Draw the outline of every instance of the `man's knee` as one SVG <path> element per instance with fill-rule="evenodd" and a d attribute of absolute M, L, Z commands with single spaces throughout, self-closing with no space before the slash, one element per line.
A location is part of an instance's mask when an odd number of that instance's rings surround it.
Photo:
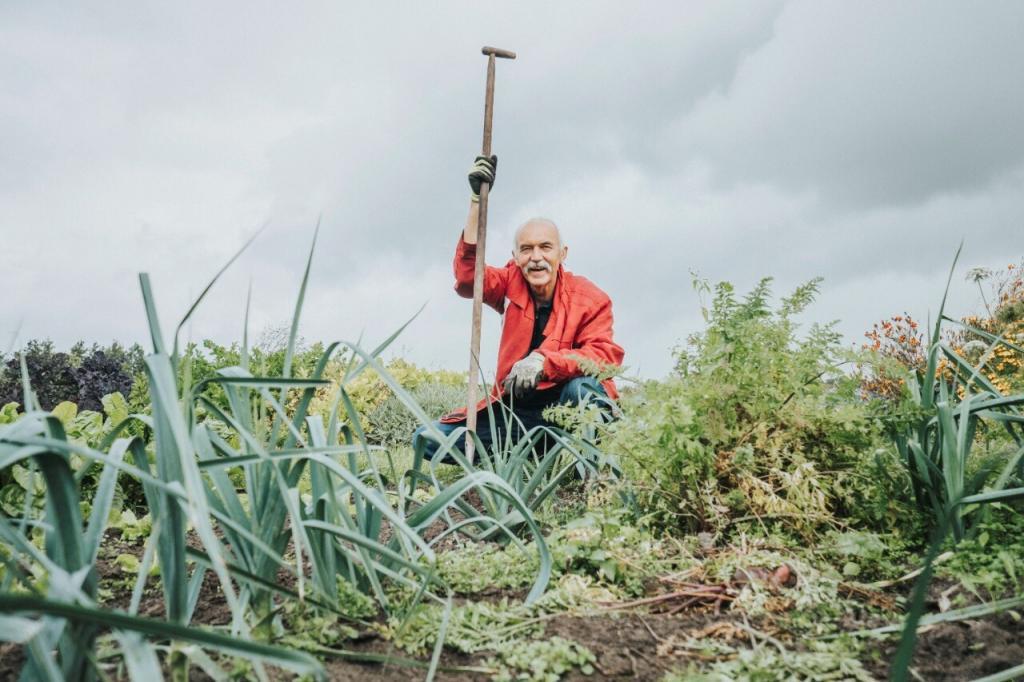
<path fill-rule="evenodd" d="M 560 403 L 564 404 L 577 405 L 585 401 L 592 396 L 599 396 L 607 399 L 607 394 L 604 388 L 595 378 L 587 376 L 583 376 L 573 378 L 564 385 L 561 392 Z"/>
<path fill-rule="evenodd" d="M 430 430 L 428 425 L 422 425 L 414 430 L 411 441 L 414 452 L 421 447 L 425 458 L 429 460 L 434 458 L 441 446 L 441 442 L 437 438 Z M 435 421 L 432 426 L 440 433 L 443 438 L 447 438 L 450 434 L 462 424 L 447 424 L 440 421 Z M 464 437 L 459 437 L 453 445 L 460 450 L 464 447 Z M 440 463 L 454 463 L 454 459 L 446 452 Z"/>
<path fill-rule="evenodd" d="M 440 446 L 439 441 L 428 430 L 428 425 L 422 425 L 415 429 L 412 438 L 412 445 L 414 452 L 421 447 L 426 459 L 432 459 L 436 453 Z M 435 422 L 434 426 L 444 434 L 446 433 L 444 426 L 441 422 Z"/>

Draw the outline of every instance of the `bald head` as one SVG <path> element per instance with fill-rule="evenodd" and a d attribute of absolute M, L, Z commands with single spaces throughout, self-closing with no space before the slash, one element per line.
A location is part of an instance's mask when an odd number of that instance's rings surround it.
<path fill-rule="evenodd" d="M 543 231 L 551 231 L 558 247 L 562 247 L 562 240 L 559 228 L 552 220 L 541 217 L 535 217 L 529 219 L 519 226 L 515 232 L 513 246 L 514 252 L 518 250 L 520 238 L 524 231 L 529 229 L 532 233 L 536 228 Z"/>

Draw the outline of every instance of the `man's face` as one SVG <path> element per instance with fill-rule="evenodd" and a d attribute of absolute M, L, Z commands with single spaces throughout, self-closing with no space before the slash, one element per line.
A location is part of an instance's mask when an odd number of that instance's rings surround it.
<path fill-rule="evenodd" d="M 537 293 L 545 292 L 549 294 L 553 291 L 557 276 L 558 265 L 565 259 L 567 249 L 560 242 L 557 230 L 550 223 L 527 223 L 519 232 L 516 248 L 513 254 L 515 260 L 532 290 Z"/>

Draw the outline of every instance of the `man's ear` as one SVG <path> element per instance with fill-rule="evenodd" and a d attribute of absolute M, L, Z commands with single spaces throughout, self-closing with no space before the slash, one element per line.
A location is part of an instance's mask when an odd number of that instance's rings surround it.
<path fill-rule="evenodd" d="M 568 250 L 568 246 L 563 246 L 562 249 L 561 258 L 560 260 L 564 262 L 567 258 Z"/>

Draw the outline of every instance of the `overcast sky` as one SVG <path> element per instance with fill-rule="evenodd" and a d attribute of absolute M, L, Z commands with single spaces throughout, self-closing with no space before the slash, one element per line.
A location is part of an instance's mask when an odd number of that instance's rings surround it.
<path fill-rule="evenodd" d="M 64 347 L 76 341 L 148 341 L 136 273 L 150 272 L 167 332 L 213 273 L 264 223 L 269 226 L 207 299 L 190 329 L 193 338 L 240 339 L 247 286 L 253 286 L 252 333 L 288 320 L 318 215 L 323 222 L 301 329 L 305 339 L 381 339 L 426 304 L 395 350 L 426 366 L 462 369 L 468 364 L 470 304 L 452 291 L 451 258 L 468 207 L 467 169 L 480 148 L 486 44 L 516 50 L 518 60 L 498 62 L 493 146 L 501 161 L 491 203 L 488 260 L 500 265 L 508 259 L 513 228 L 529 216 L 544 215 L 560 224 L 570 251 L 566 267 L 593 280 L 613 297 L 617 339 L 634 374 L 661 377 L 672 365 L 671 349 L 700 327 L 699 304 L 689 271 L 747 289 L 762 276 L 774 276 L 778 295 L 819 274 L 826 280 L 807 321 L 838 320 L 850 344 L 879 318 L 908 311 L 923 318 L 938 305 L 949 264 L 961 239 L 967 240 L 952 294 L 952 311 L 966 314 L 978 306 L 977 292 L 962 277 L 970 266 L 1004 267 L 1024 254 L 1024 2 L 687 2 L 473 3 L 48 2 L 0 3 L 0 351 L 17 328 L 21 341 L 47 336 Z M 483 366 L 493 372 L 500 317 L 485 315 Z"/>

